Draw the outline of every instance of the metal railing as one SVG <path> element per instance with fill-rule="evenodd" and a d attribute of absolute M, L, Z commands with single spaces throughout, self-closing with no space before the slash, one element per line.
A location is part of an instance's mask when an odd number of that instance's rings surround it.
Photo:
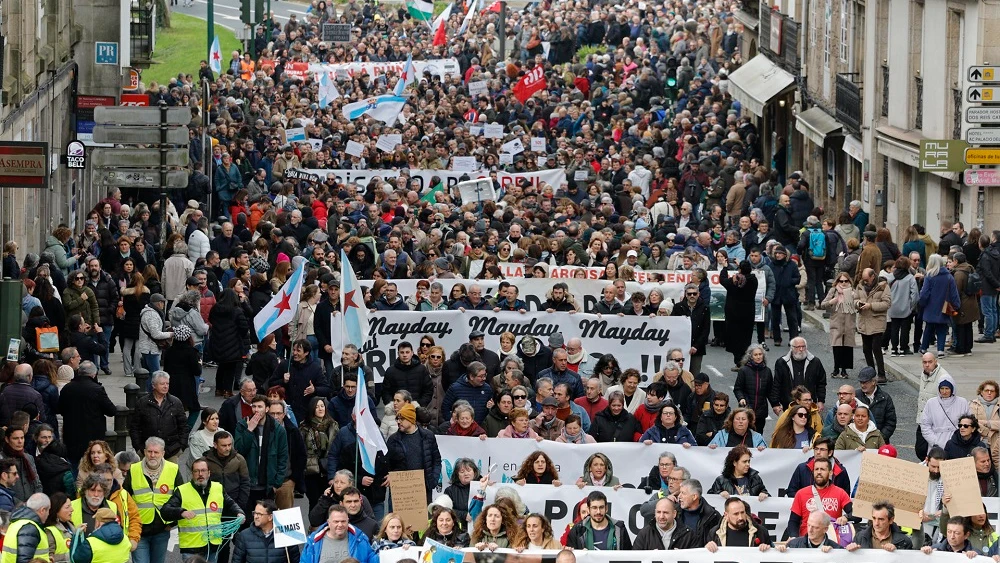
<path fill-rule="evenodd" d="M 862 98 L 861 73 L 838 73 L 836 79 L 836 119 L 852 132 L 856 134 L 860 133 L 860 126 L 862 119 Z"/>

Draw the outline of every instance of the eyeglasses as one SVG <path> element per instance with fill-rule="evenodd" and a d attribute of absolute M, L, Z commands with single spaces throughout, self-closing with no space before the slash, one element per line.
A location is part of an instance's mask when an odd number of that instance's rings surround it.
<path fill-rule="evenodd" d="M 961 428 L 974 428 L 974 426 L 970 424 L 959 424 L 958 427 Z"/>
<path fill-rule="evenodd" d="M 844 283 L 848 284 L 852 283 L 848 280 L 842 279 L 843 280 L 838 280 L 837 284 L 844 284 Z"/>
<path fill-rule="evenodd" d="M 526 400 L 528 396 L 524 395 L 514 395 L 511 397 L 515 400 Z"/>
<path fill-rule="evenodd" d="M 683 363 L 684 359 L 683 357 L 678 357 L 680 358 L 670 358 L 670 361 L 678 362 Z"/>
<path fill-rule="evenodd" d="M 418 345 L 422 348 L 429 347 L 432 345 L 429 343 L 423 342 L 425 343 L 420 343 L 420 345 Z"/>

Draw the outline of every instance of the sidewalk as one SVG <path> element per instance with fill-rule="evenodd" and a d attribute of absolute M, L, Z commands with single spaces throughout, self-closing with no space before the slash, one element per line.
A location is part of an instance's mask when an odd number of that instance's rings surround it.
<path fill-rule="evenodd" d="M 939 362 L 956 381 L 956 394 L 970 400 L 975 397 L 978 386 L 983 380 L 1000 378 L 1000 343 L 992 344 L 974 344 L 972 356 L 962 357 L 947 357 Z M 915 388 L 918 386 L 919 376 L 922 370 L 921 357 L 915 353 L 907 356 L 893 358 L 888 356 L 884 358 L 887 375 L 890 381 L 906 381 Z M 829 333 L 829 321 L 823 318 L 821 310 L 804 311 L 804 320 L 822 328 L 825 332 Z"/>

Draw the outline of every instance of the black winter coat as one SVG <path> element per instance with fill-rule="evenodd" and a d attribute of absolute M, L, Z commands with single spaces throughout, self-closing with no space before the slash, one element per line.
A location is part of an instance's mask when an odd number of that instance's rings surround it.
<path fill-rule="evenodd" d="M 810 390 L 814 403 L 826 403 L 826 396 L 827 374 L 819 358 L 808 353 L 801 381 L 793 381 L 791 353 L 776 360 L 774 371 L 774 383 L 769 399 L 772 405 L 779 405 L 786 406 L 792 402 L 791 391 L 795 386 L 802 384 Z"/>
<path fill-rule="evenodd" d="M 266 535 L 256 526 L 253 525 L 235 535 L 233 542 L 231 563 L 298 563 L 300 559 L 299 546 L 295 545 L 283 548 L 275 548 L 274 533 Z"/>
<path fill-rule="evenodd" d="M 404 438 L 405 434 L 401 431 L 394 434 L 387 440 L 388 453 L 387 458 L 390 471 L 403 470 L 417 468 L 423 468 L 428 500 L 439 482 L 441 467 L 441 457 L 434 434 L 426 428 L 418 427 L 417 431 L 420 441 L 420 451 L 408 451 Z"/>
<path fill-rule="evenodd" d="M 797 266 L 790 259 L 786 259 L 780 262 L 772 259 L 770 267 L 774 275 L 775 281 L 775 292 L 772 304 L 776 305 L 789 304 L 794 304 L 798 302 L 798 291 L 796 287 L 800 281 L 800 274 Z"/>
<path fill-rule="evenodd" d="M 723 429 L 725 422 L 732 410 L 728 407 L 721 415 L 715 413 L 714 409 L 710 409 L 702 414 L 699 418 L 695 433 L 695 438 L 699 446 L 707 446 L 719 431 Z"/>
<path fill-rule="evenodd" d="M 598 442 L 636 442 L 643 432 L 641 425 L 633 415 L 623 408 L 617 417 L 612 414 L 609 406 L 597 414 L 591 424 L 590 434 Z"/>
<path fill-rule="evenodd" d="M 382 386 L 382 399 L 384 404 L 390 404 L 396 392 L 400 390 L 409 391 L 415 401 L 425 407 L 430 405 L 434 395 L 434 386 L 426 367 L 421 363 L 415 354 L 409 364 L 405 366 L 398 358 L 386 371 Z"/>
<path fill-rule="evenodd" d="M 873 396 L 873 400 L 869 400 L 862 390 L 858 389 L 855 395 L 859 401 L 869 404 L 869 411 L 871 419 L 874 422 L 887 443 L 891 443 L 891 438 L 897 426 L 897 417 L 892 397 L 880 387 L 876 387 L 876 390 Z"/>
<path fill-rule="evenodd" d="M 733 391 L 737 403 L 746 400 L 746 407 L 754 411 L 758 417 L 768 409 L 768 402 L 774 383 L 772 370 L 766 365 L 759 366 L 745 365 L 740 368 L 735 381 Z M 775 406 L 777 402 L 770 405 Z"/>
<path fill-rule="evenodd" d="M 731 478 L 724 475 L 719 475 L 714 482 L 708 491 L 708 494 L 718 494 L 722 492 L 726 492 L 731 495 L 743 495 L 756 496 L 763 492 L 764 493 L 768 492 L 758 471 L 751 469 L 747 475 L 747 490 L 742 493 L 738 492 Z"/>
<path fill-rule="evenodd" d="M 300 363 L 289 360 L 281 361 L 275 369 L 268 383 L 268 388 L 280 384 L 285 390 L 286 401 L 292 409 L 298 421 L 307 420 L 308 403 L 315 396 L 328 397 L 330 392 L 329 384 L 320 361 L 307 356 L 305 363 Z M 310 383 L 314 388 L 314 393 L 308 396 L 304 394 Z M 284 376 L 286 372 L 290 374 L 289 380 L 285 383 Z"/>
<path fill-rule="evenodd" d="M 137 451 L 144 448 L 146 439 L 152 436 L 157 436 L 166 442 L 165 457 L 169 458 L 175 455 L 187 447 L 189 431 L 184 406 L 178 397 L 169 394 L 164 398 L 161 404 L 157 404 L 152 392 L 140 401 L 130 418 L 129 431 L 133 446 Z"/>
<path fill-rule="evenodd" d="M 35 457 L 35 462 L 37 471 L 44 492 L 50 496 L 56 492 L 62 492 L 71 495 L 75 493 L 72 489 L 73 479 L 71 474 L 69 478 L 70 487 L 67 489 L 67 480 L 63 478 L 67 472 L 71 472 L 72 468 L 66 457 L 66 447 L 60 441 L 54 441 Z"/>
<path fill-rule="evenodd" d="M 209 315 L 210 328 L 209 335 L 212 356 L 218 363 L 233 362 L 241 360 L 249 348 L 249 335 L 250 329 L 248 318 L 241 307 L 233 309 L 216 304 L 212 309 Z"/>
<path fill-rule="evenodd" d="M 119 291 L 117 283 L 107 273 L 102 271 L 96 285 L 88 277 L 86 285 L 94 291 L 98 303 L 101 325 L 107 325 L 116 322 L 115 315 L 119 298 Z"/>
<path fill-rule="evenodd" d="M 379 452 L 375 457 L 375 474 L 368 473 L 363 466 L 357 463 L 357 436 L 354 422 L 350 422 L 348 425 L 342 426 L 330 445 L 327 456 L 327 466 L 328 478 L 332 479 L 338 469 L 357 470 L 356 483 L 360 483 L 363 478 L 367 476 L 373 478 L 373 483 L 368 486 L 362 485 L 358 487 L 362 494 L 374 504 L 384 502 L 386 494 L 386 488 L 381 485 L 389 471 L 387 456 Z"/>
<path fill-rule="evenodd" d="M 696 355 L 704 355 L 707 350 L 711 325 L 709 308 L 700 300 L 692 310 L 686 301 L 682 301 L 675 304 L 672 311 L 672 316 L 686 316 L 691 318 L 691 347 L 696 348 Z"/>
<path fill-rule="evenodd" d="M 725 306 L 726 333 L 726 350 L 732 353 L 744 353 L 750 345 L 754 324 L 756 305 L 756 294 L 758 283 L 757 277 L 752 274 L 747 277 L 743 287 L 737 287 L 727 270 L 720 270 L 720 283 L 727 291 Z"/>
<path fill-rule="evenodd" d="M 117 408 L 108 396 L 106 391 L 96 378 L 78 375 L 62 389 L 59 399 L 59 413 L 63 415 L 63 419 L 73 423 L 64 425 L 63 432 L 63 440 L 67 445 L 69 456 L 74 459 L 82 456 L 91 440 L 105 439 L 107 428 L 107 418 L 117 415 Z"/>
<path fill-rule="evenodd" d="M 638 533 L 632 547 L 635 550 L 664 550 L 698 548 L 702 546 L 695 537 L 693 532 L 684 524 L 678 520 L 675 520 L 676 527 L 671 536 L 670 546 L 663 546 L 662 537 L 658 530 L 655 521 L 648 524 Z"/>
<path fill-rule="evenodd" d="M 141 295 L 137 296 L 134 291 L 134 287 L 127 287 L 122 292 L 122 299 L 125 315 L 123 319 L 116 319 L 115 321 L 117 332 L 123 338 L 137 341 L 140 333 L 140 316 L 143 309 L 149 302 L 151 294 L 147 288 Z"/>
<path fill-rule="evenodd" d="M 266 385 L 269 380 L 279 365 L 279 361 L 275 352 L 270 349 L 259 348 L 250 358 L 246 368 L 246 375 L 252 377 L 256 385 L 258 390 L 266 390 Z"/>
<path fill-rule="evenodd" d="M 170 374 L 170 392 L 179 399 L 189 412 L 200 412 L 201 408 L 198 395 L 198 379 L 202 372 L 202 367 L 199 361 L 200 355 L 197 349 L 187 341 L 183 342 L 175 340 L 171 346 L 163 352 L 163 370 Z"/>

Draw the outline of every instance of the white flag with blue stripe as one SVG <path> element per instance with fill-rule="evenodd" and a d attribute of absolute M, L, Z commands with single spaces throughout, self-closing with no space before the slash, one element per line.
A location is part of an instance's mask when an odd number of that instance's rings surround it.
<path fill-rule="evenodd" d="M 259 341 L 271 333 L 276 331 L 290 322 L 297 311 L 304 274 L 305 260 L 297 267 L 282 287 L 261 310 L 254 318 L 254 329 Z"/>
<path fill-rule="evenodd" d="M 321 73 L 319 84 L 319 92 L 318 90 L 320 108 L 326 109 L 332 101 L 342 97 L 336 87 L 335 80 L 331 77 L 331 73 L 325 71 Z"/>
<path fill-rule="evenodd" d="M 343 108 L 343 114 L 345 118 L 352 120 L 368 115 L 391 126 L 394 124 L 399 114 L 403 109 L 407 100 L 405 97 L 393 95 L 382 95 L 345 105 Z"/>
<path fill-rule="evenodd" d="M 355 403 L 353 411 L 359 445 L 358 450 L 362 467 L 370 474 L 375 474 L 375 460 L 378 452 L 388 453 L 388 448 L 371 412 L 363 369 L 359 366 L 358 373 L 358 390 L 355 397 Z"/>

